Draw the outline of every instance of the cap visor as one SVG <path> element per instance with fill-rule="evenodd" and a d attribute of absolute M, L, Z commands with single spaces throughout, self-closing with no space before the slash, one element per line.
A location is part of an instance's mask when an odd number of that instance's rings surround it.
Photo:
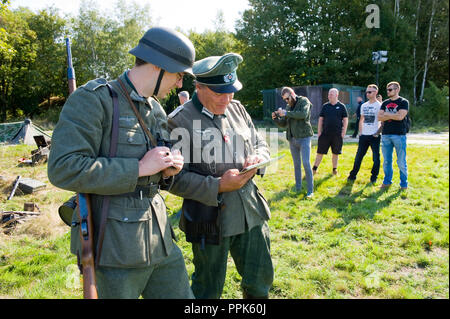
<path fill-rule="evenodd" d="M 242 89 L 242 84 L 237 80 L 232 84 L 228 85 L 214 86 L 208 86 L 208 88 L 217 93 L 233 93 L 238 91 Z"/>

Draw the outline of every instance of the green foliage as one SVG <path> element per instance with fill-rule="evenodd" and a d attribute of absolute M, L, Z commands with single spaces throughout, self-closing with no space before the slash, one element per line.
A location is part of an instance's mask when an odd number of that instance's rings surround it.
<path fill-rule="evenodd" d="M 401 4 L 399 15 L 394 12 L 394 0 L 377 2 L 380 9 L 380 28 L 366 28 L 365 21 L 368 15 L 365 11 L 368 2 L 357 0 L 314 1 L 298 0 L 249 0 L 250 9 L 245 11 L 237 26 L 236 36 L 242 46 L 241 50 L 244 60 L 240 73 L 244 86 L 242 94 L 244 103 L 255 106 L 256 111 L 262 103 L 261 90 L 289 86 L 300 86 L 333 83 L 362 86 L 375 82 L 376 67 L 371 60 L 371 52 L 381 50 L 388 50 L 388 62 L 380 65 L 380 75 L 379 86 L 383 88 L 389 81 L 399 81 L 402 85 L 403 95 L 413 101 L 414 71 L 422 76 L 427 42 L 427 33 L 431 7 L 422 1 L 419 13 L 418 35 L 415 39 L 415 28 L 417 5 L 418 0 Z M 436 14 L 431 45 L 433 52 L 432 66 L 428 72 L 428 78 L 437 80 L 437 86 L 448 85 L 448 49 L 440 37 L 448 40 L 448 2 L 438 0 L 439 10 Z M 414 70 L 414 64 L 412 52 L 415 47 L 418 70 Z M 420 80 L 414 84 L 419 88 Z M 255 112 L 251 115 L 263 114 Z"/>
<path fill-rule="evenodd" d="M 418 132 L 424 131 L 439 132 L 448 130 L 449 118 L 449 89 L 447 85 L 439 89 L 433 81 L 428 81 L 429 85 L 424 92 L 424 101 L 415 105 L 410 104 L 410 115 L 412 122 L 412 127 L 413 131 Z"/>
<path fill-rule="evenodd" d="M 194 45 L 196 53 L 196 61 L 197 61 L 210 56 L 220 56 L 230 52 L 240 53 L 236 49 L 237 41 L 233 34 L 223 31 L 220 22 L 215 31 L 208 30 L 202 33 L 199 33 L 192 31 L 187 35 Z M 189 92 L 191 97 L 195 90 L 194 82 L 192 77 L 186 76 L 183 82 L 182 88 L 175 90 L 165 98 L 162 102 L 167 113 L 169 113 L 180 104 L 177 94 L 179 92 L 185 90 Z M 240 97 L 237 93 L 236 98 Z"/>
<path fill-rule="evenodd" d="M 64 35 L 66 32 L 66 24 L 63 18 L 61 18 L 55 9 L 50 8 L 45 10 L 41 10 L 38 14 L 31 15 L 28 21 L 29 26 L 36 34 L 36 57 L 35 61 L 28 70 L 31 76 L 30 80 L 35 89 L 34 94 L 38 102 L 48 100 L 47 108 L 51 108 L 50 100 L 52 96 L 64 96 L 67 91 L 67 83 L 65 80 L 66 62 L 64 40 Z M 30 117 L 43 111 L 36 104 L 30 104 L 21 107 L 26 114 Z"/>
<path fill-rule="evenodd" d="M 80 10 L 78 16 L 72 19 L 71 28 L 73 63 L 77 79 L 77 85 L 81 85 L 94 78 L 103 77 L 109 80 L 115 79 L 123 72 L 134 64 L 134 57 L 127 52 L 135 46 L 136 46 L 140 38 L 149 27 L 150 23 L 150 17 L 148 5 L 141 7 L 135 3 L 128 7 L 123 0 L 117 1 L 115 9 L 107 13 L 101 12 L 98 8 L 95 1 L 91 0 L 83 0 L 80 6 Z"/>
<path fill-rule="evenodd" d="M 426 81 L 430 80 L 439 88 L 448 87 L 448 1 L 435 0 L 437 9 L 430 30 L 431 5 L 425 0 L 400 1 L 400 12 L 394 11 L 396 0 L 389 0 L 376 2 L 380 9 L 380 28 L 368 28 L 365 24 L 368 14 L 365 10 L 369 2 L 361 0 L 249 0 L 249 10 L 244 11 L 236 26 L 235 34 L 225 31 L 222 11 L 218 13 L 214 29 L 199 33 L 190 30 L 187 35 L 194 43 L 197 60 L 213 55 L 221 55 L 227 52 L 238 52 L 244 59 L 237 72 L 244 88 L 234 96 L 242 102 L 254 118 L 262 119 L 262 90 L 286 86 L 297 86 L 333 83 L 362 86 L 375 82 L 376 67 L 371 60 L 371 52 L 379 50 L 388 50 L 388 62 L 379 66 L 380 80 L 378 85 L 382 88 L 390 81 L 399 81 L 402 86 L 402 95 L 415 105 L 420 95 L 428 46 L 428 31 L 431 30 L 428 65 Z M 26 9 L 10 10 L 8 6 L 10 1 L 2 0 L 0 20 L 0 120 L 37 115 L 47 109 L 38 106 L 45 100 L 48 108 L 58 108 L 50 102 L 54 96 L 67 97 L 67 88 L 64 37 L 71 37 L 73 60 L 78 86 L 98 77 L 113 79 L 134 64 L 134 57 L 127 53 L 151 25 L 149 6 L 117 0 L 112 9 L 106 12 L 99 11 L 96 0 L 84 0 L 77 15 L 61 17 L 57 10 L 50 8 L 34 13 Z M 162 102 L 168 114 L 178 105 L 177 91 L 186 90 L 192 95 L 194 88 L 192 79 L 186 79 L 181 90 L 175 90 Z"/>
<path fill-rule="evenodd" d="M 89 80 L 99 77 L 113 79 L 134 64 L 134 57 L 127 52 L 137 44 L 140 37 L 150 26 L 149 6 L 140 6 L 135 3 L 128 4 L 123 0 L 117 0 L 112 15 L 100 12 L 95 1 L 86 1 L 81 4 L 78 16 L 62 18 L 53 7 L 34 13 L 27 9 L 20 9 L 12 11 L 2 9 L 0 20 L 0 119 L 3 123 L 8 118 L 23 118 L 23 116 L 33 117 L 44 111 L 52 113 L 52 109 L 61 109 L 52 103 L 52 97 L 63 97 L 68 95 L 66 72 L 67 64 L 64 37 L 71 37 L 73 61 L 78 85 L 82 85 Z M 47 101 L 44 106 L 39 107 L 42 101 Z"/>
<path fill-rule="evenodd" d="M 449 88 L 450 87 L 446 86 L 440 89 L 431 81 L 429 81 L 429 87 L 425 89 L 424 94 L 424 99 L 423 103 L 420 108 L 423 114 L 423 118 L 431 123 L 435 122 L 442 123 L 449 123 Z"/>
<path fill-rule="evenodd" d="M 2 17 L 0 21 L 0 28 L 6 31 L 2 33 L 7 43 L 5 50 L 0 50 L 0 120 L 5 122 L 8 110 L 15 116 L 18 112 L 18 105 L 38 104 L 35 96 L 29 93 L 30 84 L 32 80 L 32 75 L 29 71 L 35 61 L 37 45 L 36 40 L 36 33 L 28 26 L 27 19 L 33 15 L 29 10 L 26 9 L 13 12 L 7 10 L 2 13 Z"/>

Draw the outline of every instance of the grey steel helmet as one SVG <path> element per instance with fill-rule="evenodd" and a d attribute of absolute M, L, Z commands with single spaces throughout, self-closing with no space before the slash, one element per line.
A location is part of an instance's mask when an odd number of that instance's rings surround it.
<path fill-rule="evenodd" d="M 174 30 L 163 27 L 153 27 L 146 32 L 140 40 L 138 45 L 128 52 L 142 60 L 155 65 L 168 72 L 173 73 L 185 72 L 193 75 L 192 67 L 195 60 L 195 50 L 191 41 L 184 35 Z"/>

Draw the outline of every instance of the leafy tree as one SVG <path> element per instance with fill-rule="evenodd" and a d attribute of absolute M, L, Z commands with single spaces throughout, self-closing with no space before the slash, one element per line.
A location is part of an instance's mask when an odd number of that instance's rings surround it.
<path fill-rule="evenodd" d="M 73 43 L 72 47 L 73 55 L 73 62 L 77 77 L 77 83 L 80 85 L 92 79 L 100 77 L 104 77 L 110 80 L 118 76 L 127 68 L 134 64 L 134 57 L 127 52 L 136 45 L 143 34 L 149 27 L 150 23 L 149 6 L 141 7 L 135 3 L 129 6 L 122 0 L 116 2 L 116 10 L 113 10 L 114 14 L 109 16 L 101 12 L 98 8 L 95 1 L 91 1 L 83 0 L 80 6 L 80 10 L 78 16 L 72 19 L 72 28 L 71 33 L 73 37 Z"/>
<path fill-rule="evenodd" d="M 30 66 L 33 64 L 36 57 L 36 33 L 27 25 L 27 19 L 32 15 L 31 11 L 25 9 L 21 9 L 16 11 L 3 10 L 0 22 L 0 28 L 5 30 L 7 46 L 5 50 L 0 50 L 0 106 L 1 104 L 0 117 L 1 121 L 6 121 L 7 113 L 10 111 L 13 117 L 17 116 L 22 106 L 35 104 L 37 99 L 33 94 L 32 77 L 29 71 Z"/>
<path fill-rule="evenodd" d="M 417 84 L 413 80 L 415 75 L 414 58 L 422 66 L 427 60 L 426 49 L 428 24 L 432 6 L 422 5 L 416 35 L 417 0 L 407 2 L 396 0 L 377 1 L 380 11 L 380 28 L 369 28 L 364 24 L 367 16 L 365 9 L 370 2 L 359 0 L 249 0 L 250 9 L 246 10 L 237 25 L 236 36 L 240 44 L 244 62 L 241 71 L 245 89 L 242 93 L 244 101 L 256 107 L 252 115 L 262 115 L 258 108 L 262 103 L 261 90 L 279 87 L 286 85 L 292 86 L 311 85 L 326 83 L 337 83 L 364 86 L 375 81 L 376 66 L 371 62 L 371 52 L 381 50 L 388 50 L 388 63 L 380 65 L 380 86 L 384 87 L 387 82 L 395 80 L 401 82 L 403 95 L 409 97 Z M 429 77 L 439 79 L 439 86 L 448 82 L 448 73 L 441 70 L 448 70 L 448 47 L 441 38 L 448 39 L 448 4 L 441 0 L 435 0 L 437 9 L 434 19 L 429 54 Z M 443 67 L 437 70 L 436 66 Z M 413 56 L 414 47 L 416 52 Z"/>
<path fill-rule="evenodd" d="M 35 88 L 34 93 L 39 102 L 44 100 L 48 101 L 48 107 L 51 107 L 51 96 L 67 96 L 66 63 L 66 57 L 64 41 L 64 36 L 66 32 L 66 23 L 64 19 L 59 16 L 58 11 L 53 8 L 49 8 L 41 11 L 29 17 L 28 22 L 29 26 L 36 34 L 36 57 L 35 61 L 30 67 L 29 72 Z M 35 104 L 27 113 L 33 114 L 40 111 Z"/>
<path fill-rule="evenodd" d="M 198 33 L 191 30 L 188 35 L 188 37 L 192 42 L 196 51 L 196 61 L 197 61 L 210 56 L 221 56 L 230 52 L 236 52 L 237 46 L 236 48 L 237 42 L 233 34 L 225 31 L 223 17 L 219 11 L 217 19 L 216 30 L 207 30 L 201 33 Z M 183 83 L 183 87 L 170 93 L 162 102 L 167 113 L 169 113 L 180 104 L 177 93 L 184 90 L 188 91 L 192 95 L 195 90 L 193 78 L 189 76 L 185 76 Z"/>

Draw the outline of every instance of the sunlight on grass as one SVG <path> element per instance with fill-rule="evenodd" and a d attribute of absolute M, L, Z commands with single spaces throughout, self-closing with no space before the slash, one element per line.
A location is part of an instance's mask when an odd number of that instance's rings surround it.
<path fill-rule="evenodd" d="M 394 164 L 394 184 L 387 190 L 378 189 L 383 173 L 381 168 L 378 185 L 368 184 L 372 165 L 370 150 L 366 156 L 356 181 L 350 184 L 346 180 L 353 163 L 357 144 L 346 144 L 340 159 L 338 176 L 331 175 L 331 155 L 325 156 L 315 179 L 315 194 L 312 200 L 306 200 L 306 184 L 300 193 L 295 191 L 292 159 L 286 145 L 278 153 L 286 155 L 279 163 L 276 171 L 254 180 L 270 204 L 272 216 L 269 223 L 271 231 L 271 249 L 275 271 L 274 284 L 269 294 L 272 298 L 448 298 L 449 259 L 448 255 L 449 239 L 449 145 L 426 146 L 408 145 L 409 190 L 400 192 L 398 170 Z M 2 210 L 11 209 L 21 210 L 25 201 L 37 202 L 43 214 L 35 224 L 21 225 L 10 235 L 0 234 L 0 296 L 7 298 L 82 298 L 82 291 L 76 269 L 76 259 L 69 251 L 70 236 L 67 228 L 58 219 L 56 208 L 71 196 L 71 192 L 56 189 L 48 182 L 45 165 L 29 168 L 17 166 L 17 158 L 28 155 L 33 147 L 17 146 L 0 149 L 3 160 L 0 165 Z M 184 235 L 179 229 L 176 215 L 181 206 L 182 199 L 163 191 L 172 224 L 178 239 L 177 243 L 183 252 L 189 276 L 194 272 L 191 244 L 186 242 Z M 36 178 L 48 184 L 46 190 L 34 195 L 17 194 L 11 201 L 5 201 L 16 175 Z M 240 283 L 241 278 L 230 256 L 223 298 L 242 298 Z M 315 155 L 316 146 L 313 147 L 311 162 Z"/>

